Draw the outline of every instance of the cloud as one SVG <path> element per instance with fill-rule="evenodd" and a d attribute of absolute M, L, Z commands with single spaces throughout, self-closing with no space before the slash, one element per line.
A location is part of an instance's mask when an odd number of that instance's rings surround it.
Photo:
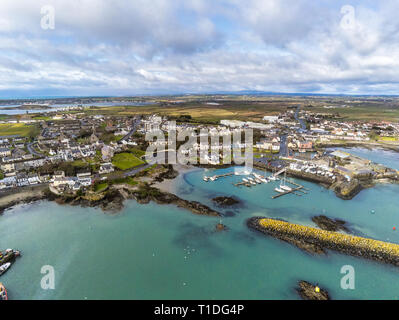
<path fill-rule="evenodd" d="M 253 90 L 297 92 L 309 92 L 395 94 L 399 78 L 399 22 L 395 17 L 399 4 L 395 1 L 353 1 L 354 14 L 352 28 L 344 28 L 341 22 L 344 16 L 340 9 L 346 3 L 338 1 L 309 2 L 304 0 L 224 1 L 197 0 L 193 1 L 94 0 L 69 1 L 65 0 L 1 0 L 0 8 L 0 94 L 5 95 L 9 92 L 59 92 L 106 95 L 132 94 L 158 92 L 195 92 Z M 49 4 L 55 7 L 55 30 L 42 30 L 40 23 L 42 18 L 41 7 Z"/>

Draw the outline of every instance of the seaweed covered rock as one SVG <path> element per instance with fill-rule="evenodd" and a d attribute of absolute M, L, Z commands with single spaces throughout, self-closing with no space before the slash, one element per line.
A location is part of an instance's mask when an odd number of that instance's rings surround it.
<path fill-rule="evenodd" d="M 221 206 L 230 206 L 235 205 L 240 203 L 241 202 L 237 199 L 233 197 L 221 196 L 220 197 L 216 197 L 212 199 L 212 201 Z"/>
<path fill-rule="evenodd" d="M 326 216 L 322 215 L 318 216 L 313 216 L 312 221 L 320 228 L 327 231 L 344 231 L 350 233 L 350 230 L 345 226 L 346 222 L 342 220 L 338 219 L 332 219 Z"/>
<path fill-rule="evenodd" d="M 331 300 L 327 291 L 321 288 L 306 281 L 301 280 L 303 281 L 299 281 L 298 286 L 300 286 L 296 289 L 302 299 L 307 300 Z"/>

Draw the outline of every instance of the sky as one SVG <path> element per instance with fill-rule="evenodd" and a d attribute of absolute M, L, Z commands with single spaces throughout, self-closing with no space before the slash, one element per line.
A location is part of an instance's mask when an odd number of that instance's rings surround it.
<path fill-rule="evenodd" d="M 399 94 L 399 0 L 368 1 L 312 0 L 191 0 L 0 0 L 0 97 L 71 96 L 115 96 L 151 94 L 200 93 L 253 91 L 293 93 L 362 94 Z"/>

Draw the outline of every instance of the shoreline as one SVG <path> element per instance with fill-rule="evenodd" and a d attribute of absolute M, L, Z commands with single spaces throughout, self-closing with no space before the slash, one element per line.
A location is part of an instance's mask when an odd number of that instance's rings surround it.
<path fill-rule="evenodd" d="M 0 216 L 8 209 L 18 205 L 25 204 L 47 199 L 46 191 L 48 187 L 47 185 L 40 185 L 42 186 L 31 187 L 22 189 L 18 192 L 9 192 L 11 191 L 0 193 Z M 6 194 L 3 197 L 2 194 Z"/>
<path fill-rule="evenodd" d="M 318 143 L 316 147 L 319 148 L 335 148 L 339 147 L 346 148 L 351 148 L 355 147 L 364 148 L 368 150 L 375 150 L 376 148 L 380 148 L 387 151 L 399 152 L 399 144 L 392 144 L 382 143 L 374 142 L 376 143 L 364 142 L 339 142 L 335 143 L 333 142 L 329 142 L 327 143 Z"/>
<path fill-rule="evenodd" d="M 113 185 L 103 192 L 98 193 L 92 192 L 88 192 L 83 195 L 58 195 L 51 192 L 48 185 L 44 185 L 20 189 L 20 192 L 10 191 L 4 192 L 5 196 L 0 197 L 0 215 L 6 210 L 21 204 L 29 203 L 41 200 L 53 201 L 60 205 L 70 205 L 75 206 L 100 208 L 104 213 L 117 213 L 124 209 L 126 200 L 134 200 L 141 204 L 145 204 L 153 201 L 160 205 L 167 204 L 173 204 L 180 208 L 183 208 L 195 214 L 211 216 L 223 216 L 219 212 L 197 201 L 191 201 L 183 199 L 174 194 L 175 190 L 176 177 L 186 173 L 198 170 L 198 168 L 178 165 L 173 167 L 172 166 L 164 167 L 163 171 L 157 172 L 156 176 L 148 176 L 146 175 L 139 177 L 139 184 L 134 186 L 126 184 Z"/>
<path fill-rule="evenodd" d="M 177 179 L 182 178 L 183 178 L 185 174 L 197 171 L 202 169 L 194 166 L 178 164 L 174 164 L 173 169 L 178 172 L 178 176 L 177 177 L 173 179 L 169 179 L 165 178 L 161 181 L 153 181 L 151 185 L 156 188 L 162 191 L 163 192 L 169 192 L 175 194 L 177 189 L 176 182 L 177 184 Z"/>

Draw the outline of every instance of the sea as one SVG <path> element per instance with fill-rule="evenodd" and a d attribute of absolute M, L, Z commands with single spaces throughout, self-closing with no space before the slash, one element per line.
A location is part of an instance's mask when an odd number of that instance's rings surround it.
<path fill-rule="evenodd" d="M 399 268 L 394 266 L 329 251 L 326 255 L 311 255 L 289 244 L 253 231 L 246 226 L 247 219 L 254 216 L 273 217 L 309 226 L 315 226 L 311 218 L 320 214 L 345 220 L 354 234 L 399 244 L 399 185 L 383 184 L 362 191 L 352 200 L 338 199 L 333 192 L 313 183 L 295 179 L 309 190 L 302 196 L 288 195 L 272 200 L 278 182 L 259 185 L 250 188 L 233 186 L 242 178 L 235 175 L 208 182 L 203 181 L 203 176 L 232 172 L 233 168 L 219 170 L 197 169 L 181 175 L 175 180 L 172 191 L 182 198 L 199 201 L 223 213 L 223 218 L 196 215 L 175 205 L 139 204 L 133 200 L 127 201 L 124 209 L 118 214 L 105 214 L 99 209 L 57 205 L 53 202 L 43 201 L 18 206 L 6 211 L 0 218 L 0 249 L 13 248 L 22 250 L 22 255 L 0 279 L 7 288 L 10 299 L 238 299 L 300 299 L 296 290 L 299 280 L 305 280 L 317 284 L 328 291 L 332 299 L 399 299 Z M 399 169 L 399 154 L 392 151 L 353 148 L 344 150 Z M 233 208 L 220 208 L 210 200 L 217 196 L 234 196 L 242 202 Z M 348 265 L 354 267 L 354 289 L 342 285 L 345 269 Z M 48 269 L 54 277 L 54 287 L 43 286 L 44 277 L 49 276 Z M 216 232 L 215 225 L 221 221 L 229 230 Z"/>

